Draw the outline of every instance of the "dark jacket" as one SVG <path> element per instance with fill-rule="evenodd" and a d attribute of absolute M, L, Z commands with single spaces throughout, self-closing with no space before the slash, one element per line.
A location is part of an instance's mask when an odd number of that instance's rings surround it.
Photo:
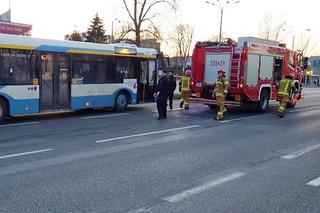
<path fill-rule="evenodd" d="M 168 96 L 169 90 L 168 88 L 167 77 L 161 77 L 158 82 L 157 87 L 157 92 L 159 92 L 159 96 Z"/>
<path fill-rule="evenodd" d="M 169 76 L 167 80 L 168 85 L 169 93 L 173 93 L 175 91 L 176 87 L 176 78 L 173 76 Z"/>

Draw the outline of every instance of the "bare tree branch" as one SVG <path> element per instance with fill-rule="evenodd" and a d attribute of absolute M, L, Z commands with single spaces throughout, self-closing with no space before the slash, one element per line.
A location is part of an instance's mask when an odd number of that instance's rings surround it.
<path fill-rule="evenodd" d="M 123 0 L 123 2 L 125 6 L 127 12 L 130 18 L 134 21 L 134 19 L 128 7 L 126 0 Z"/>
<path fill-rule="evenodd" d="M 148 33 L 153 35 L 155 31 L 159 31 L 159 28 L 157 28 L 153 21 L 154 20 L 159 16 L 160 16 L 159 12 L 159 8 L 161 4 L 170 6 L 172 10 L 175 10 L 176 6 L 176 1 L 178 0 L 134 0 L 133 3 L 131 10 L 128 5 L 127 0 L 123 0 L 124 6 L 125 4 L 125 9 L 133 24 L 134 28 L 136 44 L 137 45 L 139 46 L 141 42 L 141 33 Z M 156 29 L 153 29 L 153 33 L 148 32 L 146 32 L 151 30 L 147 28 L 149 26 L 144 23 L 148 23 L 147 22 L 151 23 L 151 25 Z M 132 32 L 132 30 L 129 31 Z"/>
<path fill-rule="evenodd" d="M 183 61 L 183 67 L 185 67 L 189 56 L 190 54 L 191 44 L 193 40 L 193 38 L 194 28 L 186 24 L 180 24 L 176 26 L 175 30 L 172 35 L 171 38 L 172 41 L 175 46 L 176 50 L 176 56 L 181 57 Z"/>
<path fill-rule="evenodd" d="M 275 41 L 279 41 L 282 40 L 281 36 L 283 33 L 287 25 L 287 23 L 286 19 L 280 16 L 279 17 L 275 17 L 275 16 L 269 13 L 266 13 L 263 20 L 260 24 L 259 35 L 262 38 Z"/>

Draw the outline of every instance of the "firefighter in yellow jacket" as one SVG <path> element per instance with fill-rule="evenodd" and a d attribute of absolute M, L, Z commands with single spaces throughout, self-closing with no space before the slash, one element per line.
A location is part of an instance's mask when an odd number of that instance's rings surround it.
<path fill-rule="evenodd" d="M 286 77 L 279 82 L 278 96 L 277 99 L 279 102 L 278 116 L 282 118 L 284 117 L 287 104 L 290 92 L 292 90 L 296 93 L 297 91 L 293 83 L 293 76 L 289 75 L 286 76 Z"/>
<path fill-rule="evenodd" d="M 223 119 L 224 115 L 224 114 L 226 111 L 226 109 L 224 105 L 225 98 L 227 94 L 229 86 L 229 82 L 226 78 L 225 73 L 223 69 L 219 69 L 221 70 L 218 70 L 218 78 L 216 82 L 215 83 L 214 95 L 216 99 L 218 107 L 217 106 L 217 111 L 216 120 L 220 120 Z"/>
<path fill-rule="evenodd" d="M 191 94 L 191 72 L 190 70 L 186 70 L 179 83 L 179 90 L 181 93 L 180 108 L 182 108 L 184 104 L 184 107 L 185 109 L 189 109 L 189 98 Z"/>

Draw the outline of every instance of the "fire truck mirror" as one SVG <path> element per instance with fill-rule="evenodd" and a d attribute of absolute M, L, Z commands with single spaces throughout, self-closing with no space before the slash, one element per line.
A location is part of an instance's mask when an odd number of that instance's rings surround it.
<path fill-rule="evenodd" d="M 304 57 L 303 60 L 303 69 L 308 69 L 308 57 Z"/>

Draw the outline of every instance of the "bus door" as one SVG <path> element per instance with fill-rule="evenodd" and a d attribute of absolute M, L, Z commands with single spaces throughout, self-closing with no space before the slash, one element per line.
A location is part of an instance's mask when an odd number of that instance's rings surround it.
<path fill-rule="evenodd" d="M 65 55 L 49 53 L 45 53 L 40 55 L 41 61 L 41 83 L 40 81 L 41 87 L 41 94 L 40 107 L 42 111 L 50 110 L 57 110 L 70 109 L 70 86 L 71 82 L 70 77 L 69 60 L 69 56 Z"/>

